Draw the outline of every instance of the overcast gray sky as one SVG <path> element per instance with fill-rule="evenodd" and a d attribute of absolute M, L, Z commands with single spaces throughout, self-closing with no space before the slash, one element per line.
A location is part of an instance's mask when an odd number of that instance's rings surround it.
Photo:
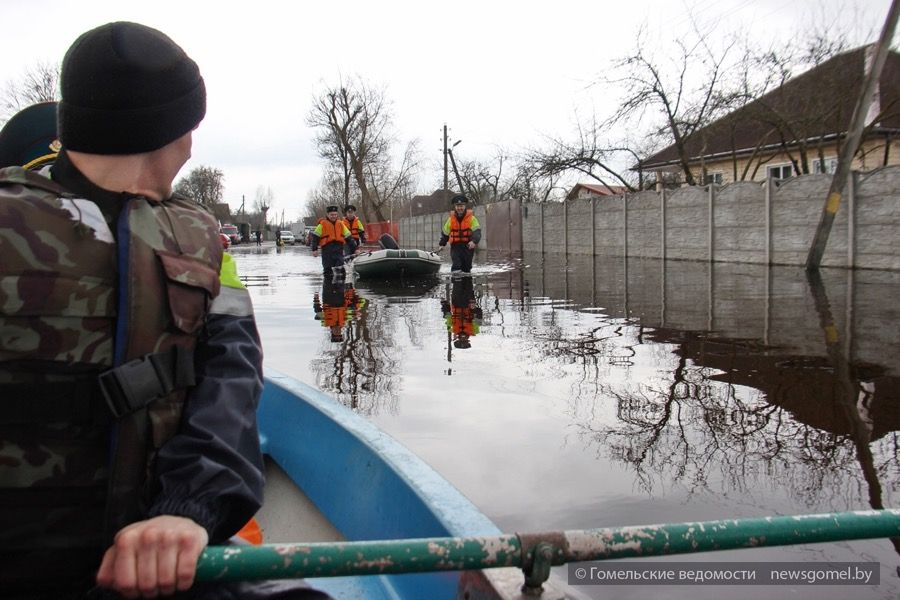
<path fill-rule="evenodd" d="M 225 174 L 226 199 L 235 209 L 245 194 L 249 207 L 259 185 L 273 188 L 275 212 L 294 219 L 322 174 L 305 120 L 314 92 L 344 76 L 359 75 L 375 85 L 383 85 L 392 104 L 400 144 L 418 138 L 425 160 L 440 162 L 441 128 L 446 122 L 453 138 L 463 140 L 456 153 L 461 158 L 488 158 L 498 145 L 511 150 L 539 142 L 542 134 L 564 135 L 571 130 L 575 110 L 605 112 L 614 94 L 591 84 L 612 60 L 634 48 L 634 35 L 643 24 L 664 45 L 688 32 L 690 11 L 704 24 L 719 22 L 720 30 L 741 29 L 763 42 L 788 37 L 822 12 L 851 20 L 853 29 L 879 32 L 890 0 L 555 0 L 551 1 L 459 0 L 452 2 L 381 0 L 347 0 L 332 2 L 158 0 L 134 2 L 126 0 L 2 0 L 3 32 L 0 36 L 0 86 L 39 61 L 59 62 L 70 43 L 83 31 L 113 20 L 135 20 L 164 31 L 199 63 L 209 90 L 207 117 L 195 133 L 193 157 L 181 174 L 200 164 L 220 168 Z M 424 178 L 421 191 L 426 194 L 436 177 Z"/>

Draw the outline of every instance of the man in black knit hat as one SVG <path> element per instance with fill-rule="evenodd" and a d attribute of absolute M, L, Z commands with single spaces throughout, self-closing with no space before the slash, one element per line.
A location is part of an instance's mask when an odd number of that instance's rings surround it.
<path fill-rule="evenodd" d="M 170 596 L 197 598 L 326 598 L 299 583 L 193 584 L 198 557 L 207 543 L 225 544 L 261 507 L 264 478 L 255 413 L 262 387 L 262 352 L 250 298 L 218 240 L 216 219 L 205 208 L 172 192 L 173 179 L 191 155 L 192 133 L 206 114 L 206 88 L 197 65 L 166 34 L 142 25 L 117 21 L 84 33 L 71 46 L 62 63 L 58 127 L 62 148 L 48 176 L 16 167 L 0 170 L 0 223 L 0 247 L 5 248 L 0 270 L 0 469 L 0 589 L 4 598 L 127 598 Z"/>

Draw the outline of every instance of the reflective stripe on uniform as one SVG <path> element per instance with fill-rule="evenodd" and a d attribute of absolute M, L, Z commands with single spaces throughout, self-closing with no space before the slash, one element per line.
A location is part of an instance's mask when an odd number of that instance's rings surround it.
<path fill-rule="evenodd" d="M 228 253 L 223 253 L 219 277 L 222 286 L 232 288 L 245 289 L 243 284 L 240 280 L 237 273 L 236 264 L 232 256 Z"/>
<path fill-rule="evenodd" d="M 249 293 L 246 289 L 240 289 L 223 286 L 218 296 L 213 300 L 209 311 L 210 315 L 228 315 L 241 317 L 253 315 L 253 311 L 252 302 Z"/>
<path fill-rule="evenodd" d="M 219 295 L 214 299 L 208 312 L 212 315 L 251 316 L 253 312 L 252 302 L 248 291 L 238 277 L 235 260 L 229 253 L 223 253 L 221 268 L 219 275 L 221 286 Z"/>

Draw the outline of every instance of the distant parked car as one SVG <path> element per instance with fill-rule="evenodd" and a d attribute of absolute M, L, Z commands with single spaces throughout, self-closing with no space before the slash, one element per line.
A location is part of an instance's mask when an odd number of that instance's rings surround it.
<path fill-rule="evenodd" d="M 289 244 L 294 245 L 295 243 L 295 238 L 293 232 L 286 230 L 281 230 L 280 233 L 280 238 L 285 245 Z"/>
<path fill-rule="evenodd" d="M 232 245 L 240 244 L 241 240 L 241 237 L 237 227 L 231 224 L 223 224 L 220 231 L 228 237 Z"/>

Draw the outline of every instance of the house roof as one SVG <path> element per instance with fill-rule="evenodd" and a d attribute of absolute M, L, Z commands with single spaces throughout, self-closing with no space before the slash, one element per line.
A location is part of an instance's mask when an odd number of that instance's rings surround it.
<path fill-rule="evenodd" d="M 577 197 L 579 190 L 584 189 L 588 190 L 591 194 L 601 196 L 611 196 L 624 194 L 629 190 L 624 186 L 616 186 L 599 184 L 581 183 L 577 183 L 569 192 L 566 196 L 566 199 L 571 199 Z"/>
<path fill-rule="evenodd" d="M 692 162 L 700 159 L 751 153 L 756 147 L 779 147 L 783 142 L 789 144 L 807 140 L 832 139 L 848 130 L 852 113 L 864 79 L 867 45 L 836 56 L 790 80 L 779 87 L 697 131 L 685 141 L 688 156 Z M 888 55 L 876 89 L 881 115 L 877 124 L 882 131 L 900 129 L 900 54 L 890 51 Z M 674 144 L 638 162 L 638 166 L 646 170 L 672 165 L 678 163 L 678 153 Z"/>
<path fill-rule="evenodd" d="M 456 194 L 450 190 L 437 189 L 429 195 L 417 195 L 412 197 L 409 212 L 410 216 L 446 212 L 452 209 L 451 198 Z"/>
<path fill-rule="evenodd" d="M 231 220 L 231 216 L 230 207 L 228 203 L 217 203 L 209 207 L 220 224 L 230 222 Z"/>

